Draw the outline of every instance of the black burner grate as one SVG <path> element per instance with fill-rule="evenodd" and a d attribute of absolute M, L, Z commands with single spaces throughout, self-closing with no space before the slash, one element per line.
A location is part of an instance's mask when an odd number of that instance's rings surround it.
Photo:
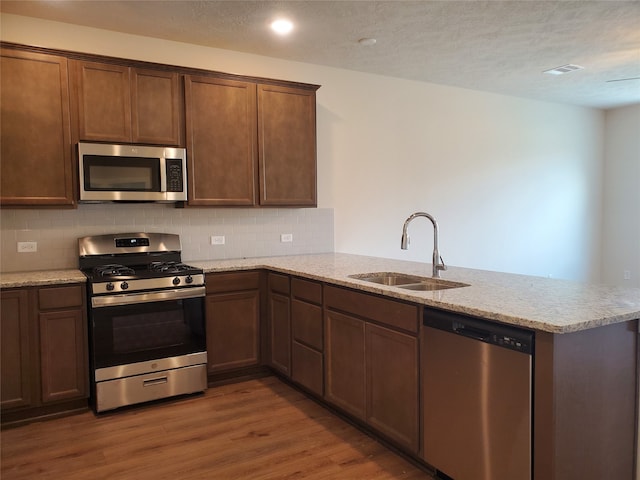
<path fill-rule="evenodd" d="M 118 264 L 110 264 L 108 265 L 104 265 L 98 266 L 93 269 L 94 274 L 101 277 L 112 276 L 134 275 L 135 271 L 131 268 Z"/>
<path fill-rule="evenodd" d="M 153 262 L 149 264 L 149 270 L 154 272 L 177 273 L 187 271 L 194 268 L 181 262 Z"/>

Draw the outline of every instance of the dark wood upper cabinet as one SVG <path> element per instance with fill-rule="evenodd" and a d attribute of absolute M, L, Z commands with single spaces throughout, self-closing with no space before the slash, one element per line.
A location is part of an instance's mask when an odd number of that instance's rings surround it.
<path fill-rule="evenodd" d="M 136 69 L 131 69 L 132 125 L 132 138 L 134 143 L 170 145 L 181 145 L 182 108 L 180 82 L 178 74 L 174 72 Z"/>
<path fill-rule="evenodd" d="M 316 146 L 315 89 L 269 85 L 204 76 L 187 76 L 185 82 L 187 146 L 189 154 L 189 205 L 236 206 L 316 206 Z"/>
<path fill-rule="evenodd" d="M 316 107 L 316 85 L 251 77 L 122 59 L 2 43 L 1 88 L 2 126 L 1 205 L 24 205 L 75 206 L 76 198 L 74 148 L 78 141 L 187 147 L 189 206 L 224 206 L 315 207 L 317 202 Z"/>
<path fill-rule="evenodd" d="M 39 206 L 74 206 L 73 183 L 74 175 L 70 127 L 69 90 L 67 59 L 59 56 L 3 48 L 1 52 L 0 125 L 0 151 L 1 205 L 6 206 L 34 205 Z"/>
<path fill-rule="evenodd" d="M 226 205 L 251 206 L 256 203 L 256 135 L 256 87 L 254 83 L 221 79 L 214 77 L 186 76 L 185 81 L 185 92 L 187 139 L 189 186 L 189 205 L 200 206 L 222 206 Z"/>
<path fill-rule="evenodd" d="M 269 85 L 258 85 L 258 123 L 260 204 L 266 206 L 317 206 L 316 179 L 316 104 L 315 90 Z"/>
<path fill-rule="evenodd" d="M 180 99 L 179 74 L 171 71 L 141 69 L 113 64 L 82 61 L 73 61 L 74 81 L 78 131 L 78 138 L 83 141 L 94 141 L 170 145 L 180 145 Z"/>

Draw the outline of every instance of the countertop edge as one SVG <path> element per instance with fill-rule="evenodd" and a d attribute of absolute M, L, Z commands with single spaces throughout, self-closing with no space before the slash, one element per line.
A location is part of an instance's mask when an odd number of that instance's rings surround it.
<path fill-rule="evenodd" d="M 465 294 L 466 286 L 443 294 L 408 291 L 397 287 L 380 285 L 350 278 L 348 273 L 364 273 L 370 265 L 370 272 L 387 267 L 408 273 L 429 276 L 429 264 L 347 254 L 334 254 L 329 253 L 289 256 L 219 260 L 187 261 L 192 265 L 202 268 L 206 274 L 253 270 L 266 270 L 308 279 L 378 295 L 397 300 L 472 316 L 539 331 L 561 334 L 577 332 L 619 323 L 640 319 L 640 289 L 609 289 L 616 294 L 610 298 L 596 289 L 603 287 L 544 279 L 522 275 L 468 269 L 453 267 L 448 274 L 456 280 L 474 284 L 473 293 Z M 0 273 L 0 289 L 86 283 L 86 277 L 76 268 L 44 271 Z M 568 288 L 567 296 L 572 293 L 573 311 L 563 306 L 563 291 L 559 292 L 555 304 L 548 299 L 554 288 Z M 505 300 L 496 301 L 501 292 L 518 297 Z M 535 296 L 548 303 L 536 309 Z M 582 306 L 580 297 L 574 290 L 593 303 Z M 509 281 L 518 280 L 519 284 L 506 286 L 505 279 Z M 486 293 L 495 295 L 490 301 L 484 301 Z M 586 295 L 595 290 L 594 300 Z M 630 301 L 623 295 L 628 291 L 631 296 Z M 485 281 L 493 284 L 483 285 Z"/>

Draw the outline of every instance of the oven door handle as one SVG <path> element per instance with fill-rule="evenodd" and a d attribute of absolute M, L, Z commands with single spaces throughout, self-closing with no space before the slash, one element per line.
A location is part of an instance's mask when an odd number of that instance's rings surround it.
<path fill-rule="evenodd" d="M 123 294 L 93 297 L 91 303 L 93 308 L 128 305 L 163 301 L 187 299 L 191 298 L 204 297 L 206 291 L 204 286 L 198 287 L 151 292 Z"/>

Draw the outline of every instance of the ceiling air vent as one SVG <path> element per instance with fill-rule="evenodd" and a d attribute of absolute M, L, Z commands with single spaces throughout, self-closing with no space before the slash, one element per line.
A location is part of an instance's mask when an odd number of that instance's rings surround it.
<path fill-rule="evenodd" d="M 564 74 L 578 70 L 584 69 L 584 67 L 578 65 L 572 64 L 569 64 L 561 66 L 555 68 L 543 71 L 543 73 L 554 75 L 560 75 Z"/>

